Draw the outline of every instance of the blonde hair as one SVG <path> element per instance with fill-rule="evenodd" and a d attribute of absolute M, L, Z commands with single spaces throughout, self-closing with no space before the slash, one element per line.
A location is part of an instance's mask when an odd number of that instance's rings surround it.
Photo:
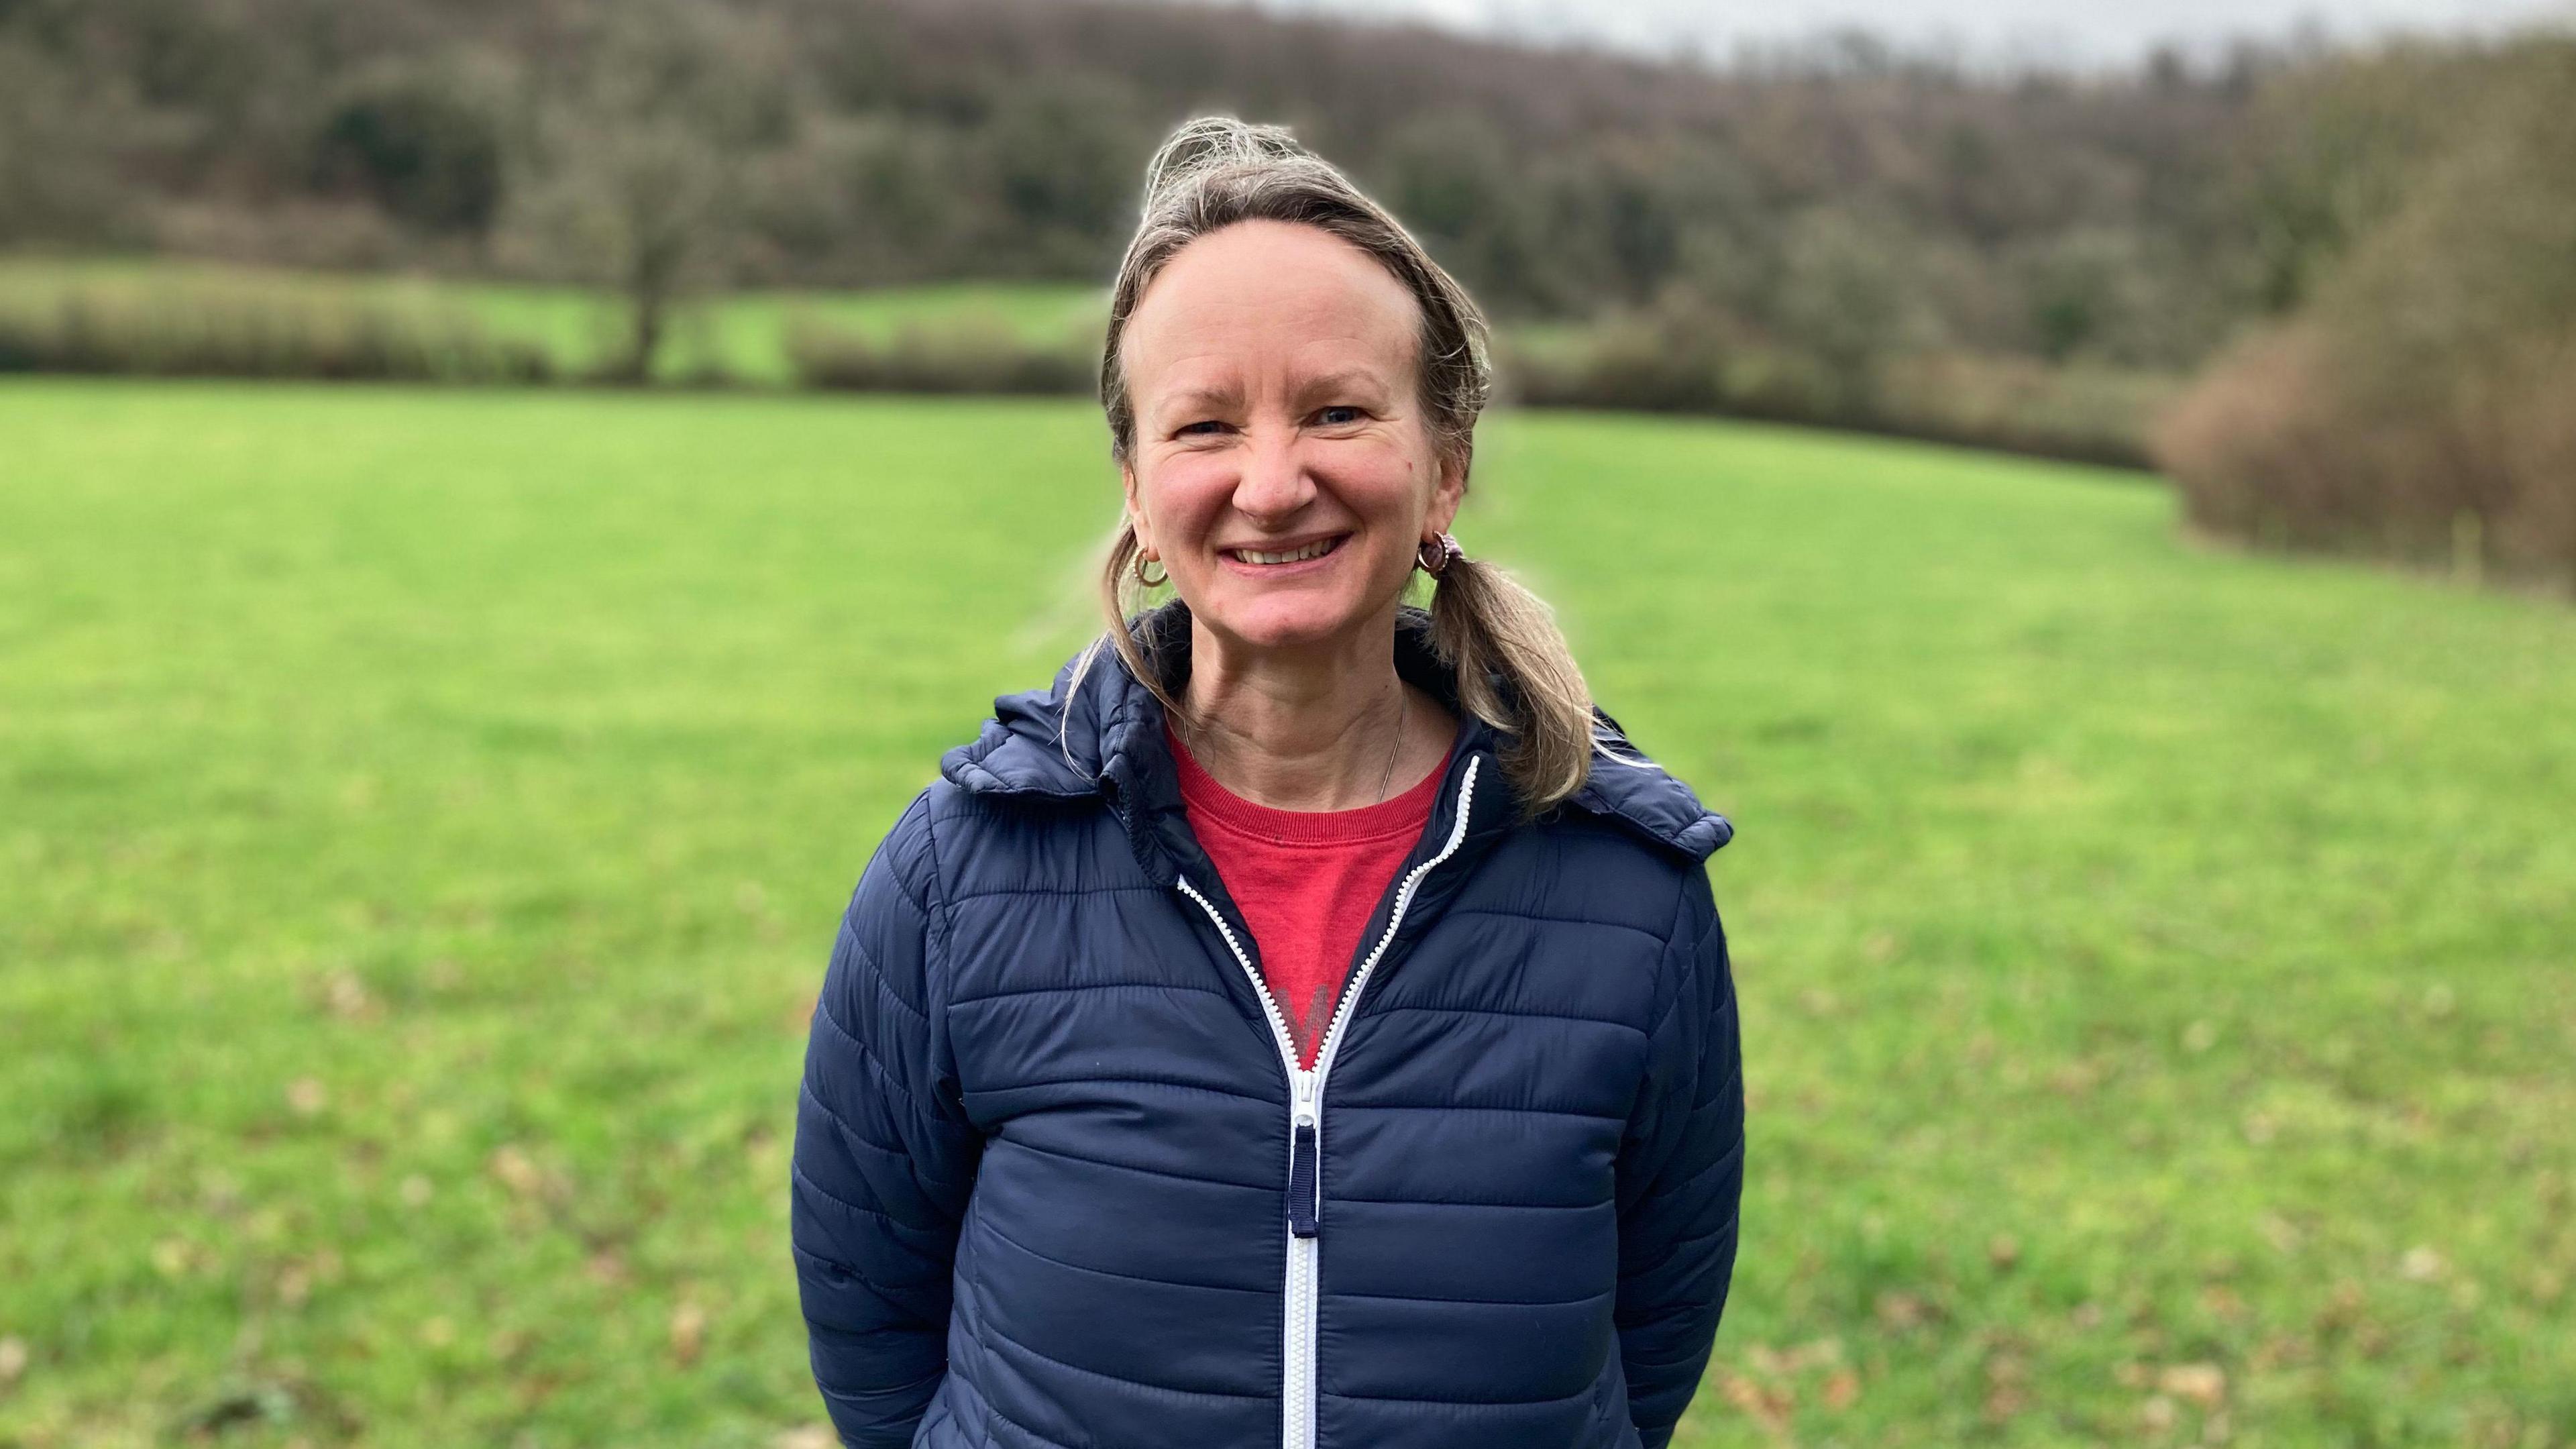
<path fill-rule="evenodd" d="M 1167 138 L 1148 163 L 1141 219 L 1115 276 L 1099 386 L 1114 460 L 1125 467 L 1134 448 L 1135 414 L 1121 366 L 1121 336 L 1148 284 L 1187 243 L 1238 221 L 1271 220 L 1313 225 L 1358 247 L 1386 267 L 1414 296 L 1421 311 L 1417 387 L 1436 449 L 1464 480 L 1472 459 L 1474 426 L 1492 391 L 1487 322 L 1469 295 L 1394 218 L 1329 163 L 1309 152 L 1284 129 L 1219 115 L 1188 120 Z M 1493 563 L 1463 556 L 1452 559 L 1438 577 L 1431 607 L 1433 651 L 1455 673 L 1458 702 L 1508 737 L 1497 754 L 1526 820 L 1557 804 L 1584 785 L 1594 754 L 1626 764 L 1647 763 L 1610 751 L 1596 732 L 1592 696 L 1548 605 Z M 1086 647 L 1071 674 L 1077 684 L 1106 643 L 1184 727 L 1191 720 L 1132 621 L 1151 591 L 1131 570 L 1139 550 L 1132 519 L 1122 515 L 1099 576 L 1099 597 L 1110 628 Z"/>

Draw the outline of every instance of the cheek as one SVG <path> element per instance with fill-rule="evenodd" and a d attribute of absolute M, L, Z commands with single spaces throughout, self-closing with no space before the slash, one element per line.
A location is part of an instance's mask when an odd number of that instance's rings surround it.
<path fill-rule="evenodd" d="M 1225 507 L 1235 485 L 1235 475 L 1214 455 L 1180 454 L 1160 460 L 1148 479 L 1140 482 L 1140 498 L 1169 545 L 1177 545 L 1206 536 Z"/>
<path fill-rule="evenodd" d="M 1417 452 L 1392 439 L 1354 439 L 1340 445 L 1325 466 L 1348 505 L 1374 518 L 1393 518 L 1409 513 L 1426 494 L 1427 464 Z"/>

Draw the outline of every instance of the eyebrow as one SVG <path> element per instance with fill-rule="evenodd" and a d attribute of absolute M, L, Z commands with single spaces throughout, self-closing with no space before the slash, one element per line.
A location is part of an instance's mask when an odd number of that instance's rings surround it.
<path fill-rule="evenodd" d="M 1164 398 L 1157 414 L 1171 414 L 1210 406 L 1221 407 L 1240 404 L 1242 397 L 1241 388 L 1230 385 L 1205 385 L 1186 389 Z"/>
<path fill-rule="evenodd" d="M 1318 376 L 1307 381 L 1300 392 L 1301 399 L 1356 385 L 1368 388 L 1377 388 L 1381 382 L 1373 370 L 1361 367 L 1348 367 Z"/>
<path fill-rule="evenodd" d="M 1244 398 L 1240 386 L 1211 384 L 1188 388 L 1168 396 L 1157 410 L 1158 415 L 1179 413 L 1203 407 L 1239 406 Z M 1299 385 L 1297 396 L 1301 401 L 1325 393 L 1352 386 L 1375 389 L 1382 385 L 1373 370 L 1361 367 L 1345 367 L 1307 379 Z"/>

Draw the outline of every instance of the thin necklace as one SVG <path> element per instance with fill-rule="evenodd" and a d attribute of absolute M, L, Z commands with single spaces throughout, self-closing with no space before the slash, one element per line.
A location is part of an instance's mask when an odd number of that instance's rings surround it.
<path fill-rule="evenodd" d="M 1394 742 L 1382 779 L 1378 800 L 1382 803 L 1387 797 L 1387 789 L 1391 779 L 1393 767 L 1400 749 L 1404 725 L 1409 709 L 1409 699 L 1399 676 L 1396 686 L 1399 697 L 1399 720 Z"/>

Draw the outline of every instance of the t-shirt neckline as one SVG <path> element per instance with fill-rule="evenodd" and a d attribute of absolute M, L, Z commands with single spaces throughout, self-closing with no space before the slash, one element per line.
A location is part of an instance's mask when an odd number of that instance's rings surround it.
<path fill-rule="evenodd" d="M 1439 764 L 1412 785 L 1382 801 L 1342 810 L 1302 811 L 1266 806 L 1230 791 L 1191 756 L 1166 717 L 1163 731 L 1178 773 L 1184 804 L 1193 815 L 1202 815 L 1230 829 L 1283 845 L 1344 845 L 1404 832 L 1416 832 L 1428 817 L 1456 750 L 1454 739 Z"/>

